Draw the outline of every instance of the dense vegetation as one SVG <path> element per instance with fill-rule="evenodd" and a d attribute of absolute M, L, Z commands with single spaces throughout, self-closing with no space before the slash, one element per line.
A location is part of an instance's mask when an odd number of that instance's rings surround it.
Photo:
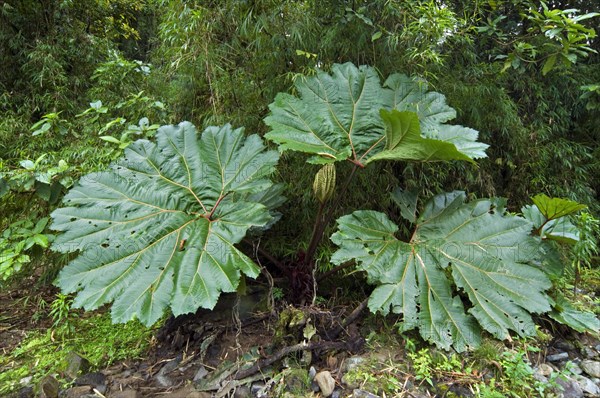
<path fill-rule="evenodd" d="M 60 1 L 22 2 L 8 0 L 0 4 L 0 90 L 0 279 L 7 286 L 33 274 L 42 285 L 56 281 L 66 294 L 83 290 L 74 302 L 89 309 L 114 301 L 113 320 L 126 321 L 135 315 L 149 325 L 159 320 L 167 307 L 175 315 L 214 305 L 220 291 L 235 291 L 244 275 L 256 278 L 261 268 L 250 259 L 259 248 L 268 271 L 289 277 L 290 301 L 305 303 L 315 299 L 314 276 L 352 261 L 375 286 L 369 308 L 404 314 L 403 331 L 417 326 L 425 340 L 461 350 L 480 342 L 455 335 L 462 329 L 479 335 L 480 326 L 499 339 L 536 333 L 531 314 L 543 313 L 578 330 L 598 328 L 596 317 L 579 313 L 564 297 L 577 282 L 582 269 L 598 267 L 597 246 L 600 205 L 600 54 L 598 5 L 592 0 L 550 1 L 270 1 L 186 2 L 162 0 Z M 482 273 L 463 272 L 457 264 L 432 268 L 408 281 L 370 255 L 399 259 L 411 251 L 430 250 L 462 223 L 473 224 L 452 243 L 461 246 L 476 231 L 495 224 L 499 230 L 479 234 L 479 244 L 495 233 L 505 233 L 505 240 L 535 247 L 517 261 L 511 251 L 490 259 L 480 252 L 461 265 L 484 264 Z M 133 251 L 156 260 L 169 246 L 175 260 L 172 272 L 170 258 L 152 275 L 143 259 L 132 278 L 144 276 L 149 293 L 132 302 L 122 299 L 125 285 L 134 290 L 132 279 L 115 278 L 106 289 L 92 271 L 95 264 L 115 263 L 124 270 Z M 526 285 L 495 280 L 497 290 L 486 296 L 467 286 L 488 279 L 500 260 L 519 277 L 536 281 L 529 296 L 519 299 L 509 293 Z M 206 242 L 223 258 L 205 260 L 205 273 L 191 282 L 179 283 L 194 273 L 185 267 L 193 256 L 193 240 Z M 165 216 L 110 195 L 113 189 L 182 215 Z M 345 87 L 367 93 L 364 108 L 354 109 L 342 92 Z M 429 292 L 452 302 L 448 309 L 425 303 Z M 85 225 L 109 199 L 110 217 Z M 128 217 L 145 217 L 143 222 L 115 228 L 109 226 Z M 224 166 L 209 155 L 220 152 L 235 160 Z M 442 265 L 451 255 L 441 251 L 430 260 Z M 92 251 L 114 243 L 118 246 L 107 255 Z M 426 308 L 437 314 L 427 321 L 416 314 Z M 297 137 L 308 131 L 327 145 Z M 203 158 L 186 173 L 181 172 L 193 158 Z M 140 165 L 147 161 L 158 166 L 156 174 Z M 76 250 L 82 253 L 57 278 Z M 159 128 L 186 120 L 196 126 L 201 135 L 190 124 Z M 185 147 L 198 136 L 197 152 Z M 204 212 L 197 211 L 187 192 L 198 201 Z M 434 317 L 454 320 L 452 329 Z M 122 248 L 118 245 L 133 235 L 132 245 Z M 186 194 L 162 182 L 175 181 Z M 438 281 L 422 288 L 426 276 Z M 380 239 L 390 244 L 382 248 L 372 242 Z M 409 292 L 410 299 L 401 299 L 398 291 Z M 340 129 L 326 129 L 339 121 Z M 435 219 L 444 211 L 449 219 Z"/>

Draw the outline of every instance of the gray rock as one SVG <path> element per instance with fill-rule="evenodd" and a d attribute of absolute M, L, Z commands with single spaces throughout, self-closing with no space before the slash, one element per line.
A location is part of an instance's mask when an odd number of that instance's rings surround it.
<path fill-rule="evenodd" d="M 91 367 L 90 363 L 87 359 L 76 353 L 70 350 L 66 357 L 67 365 L 67 369 L 65 370 L 65 374 L 72 379 L 77 378 L 81 374 L 87 373 Z"/>
<path fill-rule="evenodd" d="M 35 396 L 34 390 L 32 386 L 27 386 L 20 389 L 19 390 L 7 395 L 5 398 L 34 398 Z"/>
<path fill-rule="evenodd" d="M 75 386 L 67 390 L 65 396 L 67 398 L 79 398 L 92 392 L 92 387 L 88 385 L 82 385 L 84 386 L 79 385 L 81 386 Z"/>
<path fill-rule="evenodd" d="M 23 386 L 25 386 L 30 385 L 33 378 L 33 376 L 28 376 L 20 379 L 19 383 Z"/>
<path fill-rule="evenodd" d="M 583 372 L 581 368 L 577 363 L 573 362 L 567 362 L 565 365 L 564 369 L 572 373 L 572 374 L 579 375 L 583 373 Z"/>
<path fill-rule="evenodd" d="M 376 395 L 366 391 L 359 389 L 354 389 L 353 392 L 352 398 L 380 398 L 380 397 Z"/>
<path fill-rule="evenodd" d="M 575 349 L 575 345 L 572 343 L 568 341 L 564 340 L 558 340 L 552 345 L 558 349 L 566 351 L 574 350 Z"/>
<path fill-rule="evenodd" d="M 193 379 L 194 382 L 204 379 L 209 373 L 207 369 L 205 367 L 201 365 L 197 372 L 196 373 Z"/>
<path fill-rule="evenodd" d="M 264 382 L 256 382 L 252 384 L 251 389 L 251 395 L 254 397 L 263 397 L 264 395 L 264 391 L 266 388 L 266 386 Z"/>
<path fill-rule="evenodd" d="M 582 398 L 584 395 L 583 391 L 578 382 L 570 378 L 564 378 L 560 377 L 556 379 L 557 384 L 559 384 L 562 389 L 562 395 L 559 395 L 563 398 Z"/>
<path fill-rule="evenodd" d="M 596 351 L 600 352 L 600 344 L 599 344 L 594 347 L 596 350 Z"/>
<path fill-rule="evenodd" d="M 40 381 L 38 389 L 40 393 L 40 398 L 58 398 L 59 386 L 59 382 L 52 376 L 46 376 Z"/>
<path fill-rule="evenodd" d="M 583 376 L 576 376 L 576 380 L 583 391 L 583 392 L 588 394 L 592 396 L 600 396 L 600 387 L 599 387 L 591 380 Z"/>
<path fill-rule="evenodd" d="M 248 385 L 244 385 L 242 386 L 238 386 L 235 391 L 233 398 L 246 398 L 252 396 L 251 389 Z"/>
<path fill-rule="evenodd" d="M 96 387 L 105 385 L 106 381 L 106 377 L 103 373 L 99 372 L 91 372 L 93 373 L 88 373 L 79 377 L 75 378 L 74 384 L 78 386 L 92 386 Z"/>
<path fill-rule="evenodd" d="M 167 388 L 168 387 L 174 386 L 174 382 L 167 376 L 159 372 L 155 377 L 155 380 L 158 386 Z"/>
<path fill-rule="evenodd" d="M 332 395 L 335 388 L 335 381 L 331 375 L 330 371 L 321 371 L 315 375 L 315 380 L 319 387 L 323 397 L 329 397 Z"/>
<path fill-rule="evenodd" d="M 538 370 L 541 375 L 546 377 L 552 374 L 554 370 L 553 367 L 546 363 L 542 363 L 535 369 Z"/>
<path fill-rule="evenodd" d="M 594 359 L 598 358 L 598 351 L 597 351 L 593 348 L 586 346 L 584 348 L 583 346 L 582 352 L 583 356 L 588 359 Z"/>
<path fill-rule="evenodd" d="M 550 355 L 546 357 L 546 360 L 550 362 L 557 362 L 568 359 L 569 357 L 568 353 L 566 352 L 563 352 L 551 355 Z"/>
<path fill-rule="evenodd" d="M 111 393 L 111 398 L 138 398 L 139 396 L 138 392 L 136 390 L 130 389 L 126 389 L 122 391 L 117 391 L 113 393 Z"/>
<path fill-rule="evenodd" d="M 331 398 L 340 398 L 341 396 L 341 390 L 337 389 L 332 393 Z"/>
<path fill-rule="evenodd" d="M 348 376 L 348 374 L 344 374 L 341 379 L 342 384 L 345 386 L 349 389 L 353 390 L 358 388 L 360 384 L 359 385 L 358 381 Z"/>
<path fill-rule="evenodd" d="M 589 360 L 585 360 L 581 362 L 580 366 L 584 372 L 593 377 L 600 378 L 600 362 L 596 361 Z"/>
<path fill-rule="evenodd" d="M 179 356 L 172 360 L 168 362 L 163 366 L 155 377 L 157 384 L 162 387 L 170 387 L 174 385 L 174 382 L 166 375 L 173 371 L 177 368 L 182 359 L 181 354 Z"/>
<path fill-rule="evenodd" d="M 308 373 L 310 381 L 311 380 L 313 380 L 316 375 L 317 372 L 314 366 L 311 366 Z"/>
<path fill-rule="evenodd" d="M 353 356 L 345 360 L 344 367 L 344 371 L 346 372 L 355 369 L 359 366 L 365 362 L 365 358 L 364 358 L 360 356 Z"/>
<path fill-rule="evenodd" d="M 182 360 L 182 355 L 180 354 L 172 360 L 167 362 L 161 369 L 164 375 L 165 375 L 171 372 L 176 369 L 181 362 Z"/>

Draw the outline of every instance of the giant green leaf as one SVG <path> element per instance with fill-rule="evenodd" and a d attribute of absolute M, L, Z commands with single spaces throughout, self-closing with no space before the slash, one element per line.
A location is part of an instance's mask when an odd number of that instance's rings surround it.
<path fill-rule="evenodd" d="M 399 227 L 384 214 L 373 211 L 357 211 L 338 220 L 339 229 L 331 238 L 339 247 L 331 259 L 336 264 L 354 260 L 360 269 L 366 271 L 370 282 L 378 285 L 370 297 L 369 308 L 373 311 L 403 313 L 402 329 L 406 330 L 418 328 L 423 337 L 444 348 L 452 346 L 460 351 L 479 344 L 481 328 L 501 339 L 509 338 L 511 330 L 520 335 L 535 334 L 535 327 L 530 314 L 548 312 L 553 301 L 544 292 L 552 286 L 545 273 L 530 264 L 538 254 L 538 243 L 530 234 L 533 225 L 523 218 L 507 214 L 501 201 L 486 199 L 465 203 L 466 195 L 460 191 L 436 196 L 428 201 L 416 222 L 414 233 L 409 242 L 404 242 L 395 237 Z"/>
<path fill-rule="evenodd" d="M 235 246 L 251 227 L 265 226 L 272 218 L 268 203 L 278 203 L 277 191 L 268 177 L 279 159 L 276 151 L 267 151 L 258 135 L 245 136 L 242 129 L 233 130 L 229 125 L 208 128 L 199 136 L 192 124 L 183 123 L 178 126 L 164 126 L 156 134 L 156 144 L 145 140 L 136 141 L 125 150 L 124 156 L 107 171 L 84 176 L 66 196 L 63 207 L 52 213 L 54 230 L 62 231 L 53 244 L 55 251 L 80 253 L 59 274 L 57 284 L 66 293 L 77 292 L 75 306 L 93 309 L 111 301 L 113 320 L 123 322 L 137 316 L 145 324 L 153 324 L 169 308 L 176 315 L 195 311 L 198 307 L 213 308 L 221 292 L 235 292 L 241 273 L 255 278 L 260 269 Z"/>
<path fill-rule="evenodd" d="M 389 143 L 398 134 L 386 134 L 385 124 L 379 110 L 396 110 L 417 115 L 422 131 L 423 138 L 445 141 L 451 144 L 466 158 L 471 159 L 485 156 L 487 145 L 477 142 L 477 131 L 463 127 L 443 124 L 456 116 L 455 111 L 445 103 L 444 95 L 428 91 L 425 82 L 398 74 L 391 75 L 383 86 L 374 68 L 365 66 L 357 67 L 350 63 L 332 65 L 331 74 L 318 70 L 316 75 L 297 79 L 295 85 L 298 96 L 280 93 L 269 107 L 271 112 L 264 122 L 272 129 L 264 136 L 280 145 L 280 150 L 293 150 L 313 155 L 308 161 L 315 163 L 328 163 L 345 160 L 364 166 L 369 158 L 392 148 L 399 152 L 398 142 Z M 430 151 L 421 152 L 413 150 L 411 160 L 425 161 Z M 415 141 L 414 134 L 410 134 L 411 139 L 402 142 L 406 144 Z M 379 159 L 393 159 L 389 154 Z M 423 155 L 423 158 L 413 159 L 416 155 Z"/>
<path fill-rule="evenodd" d="M 380 115 L 385 124 L 386 138 L 386 148 L 368 159 L 366 163 L 373 161 L 382 159 L 412 161 L 437 161 L 460 160 L 473 161 L 470 157 L 459 151 L 455 145 L 449 142 L 422 137 L 417 114 L 413 112 L 392 110 L 391 113 L 385 110 L 381 110 Z"/>
<path fill-rule="evenodd" d="M 567 199 L 559 198 L 551 198 L 543 194 L 539 194 L 532 198 L 533 202 L 548 221 L 569 215 L 586 208 L 588 206 Z"/>

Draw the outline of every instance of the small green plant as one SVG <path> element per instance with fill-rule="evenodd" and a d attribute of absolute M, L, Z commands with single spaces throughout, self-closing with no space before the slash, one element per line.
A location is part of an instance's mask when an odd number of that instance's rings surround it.
<path fill-rule="evenodd" d="M 574 245 L 572 249 L 572 266 L 575 273 L 574 292 L 576 293 L 578 284 L 580 280 L 581 270 L 583 267 L 590 268 L 592 265 L 594 256 L 598 254 L 599 249 L 598 244 L 598 237 L 600 234 L 600 221 L 591 214 L 587 212 L 581 212 L 576 219 L 576 226 L 579 232 L 579 239 Z"/>
<path fill-rule="evenodd" d="M 66 135 L 69 130 L 69 126 L 67 120 L 60 118 L 61 111 L 56 113 L 51 113 L 45 114 L 42 118 L 29 129 L 32 131 L 32 136 L 36 136 L 45 134 L 49 133 L 57 133 L 61 135 Z"/>
<path fill-rule="evenodd" d="M 31 261 L 28 252 L 35 246 L 43 248 L 47 248 L 53 236 L 48 234 L 43 233 L 50 218 L 44 217 L 35 222 L 29 219 L 20 220 L 11 224 L 4 230 L 0 236 L 0 280 L 5 281 L 16 273 L 20 272 L 23 266 Z"/>
<path fill-rule="evenodd" d="M 73 333 L 75 329 L 73 322 L 74 319 L 77 318 L 77 314 L 71 311 L 73 300 L 69 295 L 59 293 L 56 295 L 56 299 L 51 302 L 49 314 L 53 321 L 53 328 L 59 331 L 61 335 L 67 336 Z"/>
<path fill-rule="evenodd" d="M 95 314 L 88 317 L 76 318 L 71 312 L 70 319 L 72 330 L 77 331 L 77 338 L 66 336 L 62 338 L 56 338 L 56 331 L 54 327 L 44 331 L 34 331 L 29 333 L 16 349 L 9 353 L 0 354 L 0 395 L 4 396 L 11 391 L 20 387 L 19 381 L 24 377 L 32 376 L 31 383 L 35 384 L 45 375 L 53 373 L 59 373 L 65 369 L 66 364 L 65 359 L 68 352 L 75 351 L 89 360 L 92 365 L 93 369 L 99 369 L 120 360 L 141 358 L 147 350 L 150 344 L 153 331 L 134 321 L 125 324 L 113 325 L 108 314 Z M 58 299 L 58 304 L 53 304 L 63 316 L 67 313 L 67 309 L 70 299 L 66 296 Z"/>

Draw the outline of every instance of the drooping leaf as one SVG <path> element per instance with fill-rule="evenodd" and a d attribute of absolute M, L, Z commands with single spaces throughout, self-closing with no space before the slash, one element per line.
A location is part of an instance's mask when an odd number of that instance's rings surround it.
<path fill-rule="evenodd" d="M 543 239 L 548 239 L 563 243 L 574 244 L 579 241 L 579 231 L 576 226 L 572 224 L 567 216 L 563 216 L 548 220 L 540 210 L 536 204 L 522 207 L 522 212 L 525 218 L 531 221 L 538 232 L 539 236 Z"/>
<path fill-rule="evenodd" d="M 581 311 L 577 309 L 563 296 L 559 295 L 556 299 L 556 303 L 552 311 L 549 313 L 550 317 L 557 321 L 570 327 L 579 332 L 591 331 L 597 333 L 600 331 L 600 321 L 595 314 L 587 311 Z"/>
<path fill-rule="evenodd" d="M 502 339 L 508 338 L 511 330 L 521 335 L 530 335 L 536 332 L 530 313 L 548 312 L 553 301 L 544 292 L 552 286 L 545 273 L 529 264 L 538 254 L 538 243 L 530 234 L 532 223 L 520 217 L 509 215 L 504 211 L 503 201 L 482 199 L 465 204 L 465 193 L 454 192 L 435 196 L 429 200 L 417 221 L 414 233 L 409 242 L 403 242 L 396 238 L 397 226 L 384 214 L 372 211 L 358 211 L 338 219 L 339 229 L 332 237 L 332 241 L 340 247 L 331 260 L 337 264 L 352 260 L 368 275 L 370 282 L 378 285 L 370 297 L 369 306 L 371 310 L 386 313 L 391 310 L 404 316 L 402 328 L 406 330 L 417 327 L 424 338 L 444 348 L 452 346 L 460 351 L 479 344 L 481 329 L 485 329 L 496 337 Z M 458 293 L 463 292 L 470 302 L 470 308 L 466 310 Z"/>
<path fill-rule="evenodd" d="M 416 161 L 437 161 L 460 160 L 472 161 L 472 159 L 458 150 L 453 143 L 421 137 L 418 117 L 416 113 L 405 111 L 401 112 L 394 110 L 390 112 L 381 109 L 380 115 L 385 124 L 386 138 L 386 148 L 368 159 L 367 163 L 372 161 L 384 159 L 391 160 Z"/>
<path fill-rule="evenodd" d="M 65 206 L 52 213 L 54 231 L 62 231 L 53 244 L 53 249 L 62 252 L 79 252 L 79 256 L 62 270 L 57 280 L 58 286 L 66 293 L 77 292 L 75 306 L 93 309 L 111 301 L 113 321 L 124 322 L 136 316 L 147 325 L 155 323 L 169 307 L 175 315 L 196 311 L 197 307 L 213 308 L 221 292 L 234 292 L 239 282 L 241 273 L 254 278 L 260 271 L 256 265 L 235 247 L 250 228 L 265 226 L 272 218 L 264 199 L 253 195 L 271 191 L 273 183 L 268 179 L 279 157 L 275 151 L 266 151 L 261 139 L 255 135 L 246 137 L 241 129 L 234 130 L 229 126 L 207 128 L 200 138 L 192 124 L 183 123 L 178 126 L 164 126 L 157 132 L 157 143 L 139 139 L 125 150 L 124 156 L 107 171 L 84 176 L 64 199 Z"/>
<path fill-rule="evenodd" d="M 332 65 L 331 74 L 318 70 L 316 76 L 297 79 L 295 84 L 298 97 L 288 94 L 279 94 L 270 106 L 271 113 L 264 121 L 272 130 L 264 136 L 280 145 L 280 150 L 293 150 L 310 154 L 309 163 L 331 163 L 337 161 L 348 160 L 364 166 L 368 159 L 385 150 L 403 151 L 398 142 L 400 132 L 386 135 L 385 123 L 379 110 L 396 110 L 416 113 L 424 138 L 447 141 L 455 145 L 459 152 L 469 159 L 485 156 L 486 144 L 477 143 L 477 131 L 459 126 L 453 126 L 442 124 L 456 116 L 456 112 L 445 103 L 445 97 L 439 93 L 427 92 L 427 85 L 422 81 L 397 74 L 390 76 L 383 87 L 374 68 L 364 66 L 358 67 L 348 63 Z M 423 153 L 414 150 L 408 160 L 424 161 L 429 158 L 413 158 Z M 379 159 L 392 159 L 389 154 Z M 391 138 L 394 142 L 385 142 Z"/>
<path fill-rule="evenodd" d="M 391 196 L 394 201 L 400 209 L 402 217 L 412 223 L 416 223 L 417 206 L 418 194 L 414 191 L 407 191 L 398 187 L 392 192 Z"/>
<path fill-rule="evenodd" d="M 551 198 L 543 194 L 539 194 L 532 198 L 533 202 L 548 221 L 569 215 L 586 208 L 588 206 L 567 199 L 559 198 Z"/>

